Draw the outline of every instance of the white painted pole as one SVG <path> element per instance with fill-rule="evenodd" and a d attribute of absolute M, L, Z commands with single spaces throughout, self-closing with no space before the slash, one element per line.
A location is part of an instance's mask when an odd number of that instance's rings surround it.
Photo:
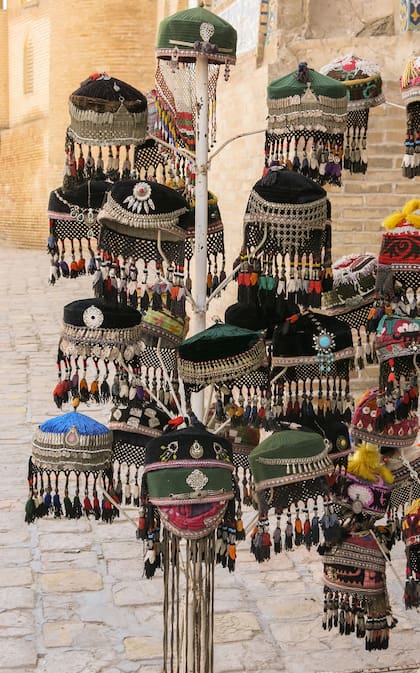
<path fill-rule="evenodd" d="M 208 219 L 208 129 L 209 125 L 208 116 L 208 56 L 197 55 L 196 60 L 196 168 L 195 195 L 195 239 L 193 285 L 193 296 L 195 303 L 192 319 L 192 335 L 206 329 L 207 269 L 207 241 Z M 204 409 L 204 391 L 192 394 L 192 408 L 199 421 L 203 421 Z"/>

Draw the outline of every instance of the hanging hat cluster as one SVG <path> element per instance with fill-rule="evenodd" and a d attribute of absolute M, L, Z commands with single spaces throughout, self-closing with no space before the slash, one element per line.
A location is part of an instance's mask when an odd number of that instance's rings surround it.
<path fill-rule="evenodd" d="M 409 446 L 415 442 L 419 427 L 419 420 L 417 414 L 418 391 L 417 386 L 413 385 L 402 390 L 393 386 L 389 392 L 374 388 L 370 389 L 361 397 L 356 406 L 351 423 L 351 432 L 353 439 L 366 442 L 372 442 L 382 447 L 402 447 Z"/>
<path fill-rule="evenodd" d="M 265 143 L 265 164 L 268 168 L 272 162 L 278 164 L 287 163 L 291 169 L 323 184 L 327 183 L 341 185 L 341 173 L 344 133 L 346 128 L 347 108 L 347 93 L 345 85 L 308 67 L 307 63 L 301 62 L 297 70 L 270 83 L 267 90 L 268 120 Z"/>
<path fill-rule="evenodd" d="M 273 167 L 252 187 L 244 216 L 244 242 L 240 257 L 235 263 L 235 268 L 239 266 L 237 278 L 239 302 L 258 305 L 266 317 L 272 315 L 275 304 L 287 300 L 308 306 L 320 307 L 322 290 L 330 289 L 330 284 L 326 284 L 326 271 L 331 265 L 331 232 L 329 203 L 324 189 L 308 178 L 284 168 Z"/>
<path fill-rule="evenodd" d="M 406 203 L 401 212 L 396 212 L 387 217 L 383 224 L 386 230 L 382 236 L 381 246 L 378 259 L 378 267 L 376 289 L 378 297 L 381 301 L 378 312 L 378 317 L 382 317 L 384 310 L 388 312 L 393 311 L 413 317 L 420 316 L 420 200 L 414 199 Z"/>
<path fill-rule="evenodd" d="M 420 55 L 415 55 L 407 63 L 400 79 L 400 87 L 402 99 L 406 109 L 406 121 L 405 152 L 402 163 L 402 176 L 410 179 L 420 175 Z"/>
<path fill-rule="evenodd" d="M 385 101 L 382 91 L 382 80 L 378 65 L 368 60 L 359 57 L 353 54 L 349 54 L 334 60 L 320 69 L 321 73 L 344 84 L 346 88 L 348 101 L 347 114 L 347 125 L 343 157 L 343 168 L 353 173 L 365 173 L 367 169 L 367 136 L 369 113 L 370 108 L 379 105 Z"/>
<path fill-rule="evenodd" d="M 147 445 L 142 489 L 144 521 L 144 536 L 148 538 L 148 550 L 145 563 L 146 575 L 153 575 L 153 567 L 159 564 L 159 549 L 162 551 L 164 579 L 164 659 L 181 660 L 183 643 L 191 641 L 190 646 L 200 655 L 203 637 L 212 639 L 213 614 L 209 607 L 213 604 L 214 590 L 214 563 L 219 562 L 230 570 L 234 569 L 236 553 L 235 484 L 233 478 L 232 447 L 227 440 L 207 431 L 203 425 L 198 424 L 163 434 L 160 438 L 152 439 Z M 190 591 L 187 607 L 188 615 L 198 614 L 203 628 L 184 631 L 184 641 L 181 633 L 188 625 L 190 617 L 183 614 L 180 599 L 183 592 L 183 566 L 194 580 L 194 587 Z M 162 536 L 155 532 L 161 525 L 163 529 Z"/>
<path fill-rule="evenodd" d="M 420 500 L 416 499 L 406 511 L 402 524 L 402 537 L 405 544 L 407 561 L 406 568 L 406 575 L 404 597 L 405 605 L 406 609 L 416 608 L 420 607 Z"/>
<path fill-rule="evenodd" d="M 134 155 L 131 157 L 131 148 L 144 142 L 147 132 L 148 111 L 146 98 L 141 92 L 130 85 L 105 73 L 93 73 L 69 97 L 70 122 L 67 132 L 65 148 L 66 154 L 65 172 L 63 186 L 66 190 L 87 179 L 109 180 L 113 182 L 131 177 Z M 124 154 L 120 157 L 120 149 L 124 147 Z M 91 151 L 93 147 L 98 148 L 96 154 Z M 79 147 L 77 157 L 75 146 Z"/>
<path fill-rule="evenodd" d="M 384 516 L 388 508 L 394 477 L 384 462 L 377 446 L 363 441 L 349 459 L 346 472 L 341 474 L 333 485 L 334 505 L 341 523 L 341 538 L 331 544 L 327 538 L 319 550 L 323 557 L 324 569 L 324 606 L 323 627 L 329 630 L 336 626 L 342 636 L 355 633 L 358 638 L 365 638 L 365 646 L 367 650 L 388 648 L 389 631 L 396 623 L 392 616 L 386 589 L 385 556 L 389 550 L 384 551 L 384 542 L 387 538 L 386 531 L 375 527 L 374 522 Z"/>
<path fill-rule="evenodd" d="M 39 517 L 50 515 L 56 517 L 79 518 L 83 515 L 110 522 L 118 512 L 105 497 L 100 503 L 98 496 L 98 490 L 104 488 L 113 494 L 113 484 L 110 472 L 112 445 L 112 432 L 105 426 L 93 419 L 74 410 L 61 416 L 47 420 L 35 430 L 32 442 L 32 456 L 29 462 L 29 471 L 28 476 L 30 496 L 26 504 L 26 520 L 29 524 Z M 74 492 L 71 498 L 71 491 L 73 486 Z"/>
<path fill-rule="evenodd" d="M 48 249 L 51 259 L 51 263 L 49 280 L 52 285 L 61 277 L 68 278 L 74 278 L 88 273 L 95 274 L 97 262 L 95 257 L 97 253 L 96 247 L 99 231 L 97 216 L 107 192 L 112 187 L 111 182 L 90 179 L 70 190 L 64 190 L 60 187 L 50 193 L 48 208 L 49 228 Z M 89 258 L 86 263 L 84 247 L 88 251 Z"/>
<path fill-rule="evenodd" d="M 131 307 L 111 306 L 98 298 L 75 300 L 64 307 L 62 328 L 59 341 L 57 361 L 58 373 L 58 382 L 53 392 L 54 400 L 59 408 L 72 397 L 84 402 L 106 402 L 112 397 L 116 399 L 129 399 L 129 377 L 128 370 L 138 366 L 140 356 L 144 348 L 140 333 L 141 314 Z M 110 364 L 115 369 L 112 387 L 109 382 Z M 91 367 L 92 380 L 90 385 L 87 380 L 89 364 Z"/>

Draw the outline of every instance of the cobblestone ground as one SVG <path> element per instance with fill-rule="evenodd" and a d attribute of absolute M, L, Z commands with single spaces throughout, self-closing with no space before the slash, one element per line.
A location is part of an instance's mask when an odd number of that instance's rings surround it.
<path fill-rule="evenodd" d="M 43 520 L 29 527 L 24 521 L 27 468 L 32 433 L 37 424 L 58 413 L 51 396 L 55 381 L 55 356 L 63 304 L 90 295 L 90 280 L 61 281 L 53 288 L 48 285 L 48 259 L 42 251 L 0 249 L 0 420 L 1 454 L 0 472 L 0 673 L 159 673 L 162 668 L 162 575 L 150 580 L 142 579 L 142 544 L 135 539 L 133 526 L 122 517 L 111 525 L 85 520 Z M 317 552 L 300 549 L 282 554 L 259 566 L 250 555 L 248 541 L 239 546 L 236 572 L 232 574 L 216 567 L 215 616 L 215 673 L 249 672 L 330 673 L 377 670 L 420 671 L 420 613 L 403 609 L 401 586 L 389 568 L 388 573 L 389 592 L 398 624 L 391 634 L 389 650 L 367 653 L 361 641 L 324 631 L 321 625 L 322 604 L 321 563 Z M 400 544 L 393 552 L 393 564 L 400 581 L 404 576 L 404 551 Z M 106 422 L 109 409 L 90 409 L 84 411 Z M 254 513 L 247 511 L 244 519 L 249 521 Z M 135 520 L 135 509 L 127 513 Z"/>

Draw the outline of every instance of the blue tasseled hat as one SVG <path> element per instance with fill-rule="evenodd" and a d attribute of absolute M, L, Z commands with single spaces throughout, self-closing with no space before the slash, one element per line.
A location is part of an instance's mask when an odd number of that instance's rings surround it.
<path fill-rule="evenodd" d="M 32 453 L 33 463 L 39 470 L 89 472 L 99 472 L 109 467 L 111 462 L 112 444 L 112 432 L 104 425 L 94 419 L 76 411 L 72 411 L 61 416 L 47 420 L 36 429 L 32 442 Z"/>

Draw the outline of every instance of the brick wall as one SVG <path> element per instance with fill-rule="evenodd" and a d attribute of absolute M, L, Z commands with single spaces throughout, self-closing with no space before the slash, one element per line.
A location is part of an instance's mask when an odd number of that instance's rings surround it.
<path fill-rule="evenodd" d="M 61 0 L 40 0 L 34 7 L 22 8 L 20 0 L 9 0 L 8 10 L 0 13 L 0 39 L 0 66 L 0 82 L 10 86 L 7 105 L 0 99 L 0 164 L 3 168 L 0 180 L 0 236 L 19 245 L 41 247 L 45 245 L 48 230 L 46 212 L 50 191 L 61 184 L 64 161 L 64 140 L 68 121 L 68 97 L 91 72 L 105 70 L 146 93 L 154 84 L 156 20 L 157 4 L 155 0 L 124 0 L 124 11 L 116 12 L 116 3 L 112 0 Z M 24 44 L 29 35 L 32 41 L 34 56 L 34 87 L 32 93 L 24 95 Z"/>

